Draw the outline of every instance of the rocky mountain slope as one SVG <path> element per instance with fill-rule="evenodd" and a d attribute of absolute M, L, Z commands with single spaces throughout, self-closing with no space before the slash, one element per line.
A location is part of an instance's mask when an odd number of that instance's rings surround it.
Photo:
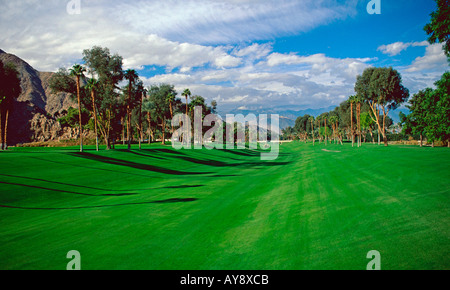
<path fill-rule="evenodd" d="M 72 107 L 77 107 L 76 103 L 72 100 L 68 94 L 59 93 L 54 95 L 49 88 L 49 80 L 54 73 L 48 72 L 40 72 L 36 70 L 23 60 L 16 56 L 0 50 L 0 60 L 5 64 L 10 63 L 14 64 L 20 75 L 22 92 L 18 99 L 14 103 L 10 116 L 8 127 L 8 145 L 13 145 L 30 142 L 56 140 L 60 138 L 70 138 L 74 136 L 74 131 L 66 129 L 64 131 L 54 116 L 57 113 Z"/>

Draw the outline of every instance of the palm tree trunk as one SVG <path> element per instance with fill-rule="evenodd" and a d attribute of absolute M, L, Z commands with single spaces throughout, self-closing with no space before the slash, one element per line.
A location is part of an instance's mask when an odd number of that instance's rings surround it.
<path fill-rule="evenodd" d="M 319 145 L 321 142 L 321 120 L 319 120 Z"/>
<path fill-rule="evenodd" d="M 131 151 L 131 116 L 130 107 L 131 95 L 131 91 L 132 81 L 130 77 L 128 89 L 128 93 L 127 112 L 127 137 L 128 147 L 128 151 Z"/>
<path fill-rule="evenodd" d="M 93 89 L 91 92 L 91 93 L 93 108 L 94 120 L 95 126 L 96 144 L 96 151 L 99 151 L 99 146 L 98 133 L 97 118 L 95 102 L 95 94 Z"/>
<path fill-rule="evenodd" d="M 423 136 L 424 135 L 420 134 L 420 147 L 423 147 Z"/>
<path fill-rule="evenodd" d="M 162 144 L 165 145 L 165 130 L 166 122 L 165 117 L 163 117 L 162 126 Z"/>
<path fill-rule="evenodd" d="M 388 143 L 386 131 L 386 118 L 387 114 L 385 109 L 383 106 L 383 130 L 382 132 L 383 136 L 384 146 L 388 147 Z"/>
<path fill-rule="evenodd" d="M 325 118 L 325 145 L 327 145 L 328 137 L 327 132 L 328 134 L 327 130 L 328 132 L 327 127 L 327 121 Z"/>
<path fill-rule="evenodd" d="M 148 145 L 150 145 L 152 140 L 150 139 L 152 139 L 151 136 L 151 123 L 150 112 L 147 112 L 148 127 L 149 133 L 148 141 Z"/>
<path fill-rule="evenodd" d="M 3 145 L 4 150 L 7 150 L 8 148 L 7 142 L 8 126 L 9 113 L 9 109 L 7 107 L 5 119 L 4 137 L 4 147 Z"/>
<path fill-rule="evenodd" d="M 128 151 L 132 150 L 131 149 L 131 130 L 130 121 L 129 104 L 127 107 L 127 137 Z"/>
<path fill-rule="evenodd" d="M 125 144 L 125 128 L 124 117 L 121 118 L 122 128 L 122 142 L 124 146 Z"/>
<path fill-rule="evenodd" d="M 351 135 L 352 143 L 352 147 L 354 147 L 354 137 L 353 122 L 353 101 L 351 104 Z"/>
<path fill-rule="evenodd" d="M 143 139 L 143 134 L 142 117 L 142 107 L 144 95 L 144 93 L 142 93 L 142 96 L 140 101 L 139 114 L 139 150 L 141 150 L 141 142 Z"/>
<path fill-rule="evenodd" d="M 112 105 L 111 103 L 108 112 L 108 116 L 107 133 L 107 150 L 109 150 L 111 149 L 110 138 L 111 122 L 111 115 Z M 114 139 L 113 146 L 115 150 L 115 141 Z"/>
<path fill-rule="evenodd" d="M 360 120 L 361 110 L 361 103 L 358 103 L 357 106 L 357 125 L 358 129 L 357 127 L 358 133 L 358 147 L 361 147 L 361 124 Z"/>
<path fill-rule="evenodd" d="M 3 116 L 1 112 L 1 106 L 0 108 L 0 143 L 1 145 L 0 150 L 3 150 L 4 147 L 3 146 L 4 142 L 3 144 L 3 118 L 2 118 Z"/>
<path fill-rule="evenodd" d="M 77 75 L 77 81 L 76 79 L 77 87 L 77 94 L 79 110 L 79 122 L 80 140 L 80 152 L 83 152 L 83 138 L 82 133 L 83 135 L 82 128 L 82 117 L 81 108 L 80 91 L 80 76 Z"/>

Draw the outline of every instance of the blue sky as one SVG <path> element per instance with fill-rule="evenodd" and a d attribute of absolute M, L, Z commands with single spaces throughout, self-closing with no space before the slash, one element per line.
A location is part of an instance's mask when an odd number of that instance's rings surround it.
<path fill-rule="evenodd" d="M 441 44 L 429 45 L 423 27 L 436 7 L 434 0 L 381 0 L 381 15 L 368 15 L 366 7 L 369 0 L 294 0 L 182 0 L 125 1 L 113 0 L 28 0 L 12 1 L 0 0 L 0 5 L 5 8 L 0 16 L 0 24 L 4 33 L 0 37 L 0 48 L 24 59 L 37 69 L 43 71 L 55 71 L 60 67 L 68 67 L 81 61 L 82 51 L 95 45 L 106 47 L 124 57 L 124 67 L 136 69 L 147 86 L 164 82 L 174 84 L 180 93 L 186 88 L 210 101 L 217 99 L 221 113 L 239 109 L 275 111 L 288 108 L 293 110 L 322 108 L 337 105 L 354 93 L 353 89 L 356 76 L 369 66 L 392 66 L 402 74 L 404 85 L 413 93 L 430 86 L 449 68 Z M 68 13 L 67 4 L 80 3 L 80 14 Z"/>

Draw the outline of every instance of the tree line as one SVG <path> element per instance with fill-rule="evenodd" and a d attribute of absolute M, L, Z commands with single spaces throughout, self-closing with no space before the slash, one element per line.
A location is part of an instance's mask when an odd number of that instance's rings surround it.
<path fill-rule="evenodd" d="M 381 137 L 386 147 L 388 145 L 387 130 L 393 123 L 392 119 L 389 116 L 389 112 L 396 109 L 409 98 L 409 90 L 402 85 L 402 79 L 400 73 L 391 67 L 387 68 L 376 68 L 372 67 L 365 70 L 362 75 L 357 76 L 355 87 L 356 95 L 351 96 L 332 111 L 324 113 L 316 117 L 308 115 L 297 118 L 296 122 L 294 127 L 289 127 L 283 131 L 283 135 L 288 138 L 296 137 L 303 140 L 312 139 L 314 143 L 317 140 L 326 144 L 330 141 L 342 144 L 344 139 L 351 140 L 353 146 L 361 146 L 363 138 L 365 142 L 367 134 L 370 134 L 373 143 L 375 143 L 375 131 L 378 136 L 378 143 L 381 143 Z"/>
<path fill-rule="evenodd" d="M 384 142 L 386 147 L 388 143 L 387 131 L 393 124 L 393 120 L 388 116 L 389 112 L 396 109 L 407 101 L 406 108 L 410 109 L 408 116 L 401 111 L 399 115 L 401 121 L 399 125 L 403 137 L 419 137 L 421 147 L 425 136 L 434 148 L 435 141 L 447 142 L 447 146 L 450 147 L 450 72 L 444 73 L 440 80 L 435 83 L 437 89 L 427 88 L 420 91 L 409 98 L 409 91 L 402 84 L 401 75 L 395 70 L 391 68 L 367 68 L 357 79 L 355 86 L 356 95 L 351 96 L 332 111 L 324 113 L 316 117 L 308 115 L 298 117 L 294 127 L 289 127 L 283 130 L 283 139 L 293 139 L 318 141 L 326 144 L 330 141 L 342 144 L 344 139 L 351 140 L 353 146 L 361 146 L 363 138 L 365 143 L 368 134 L 374 144 L 376 135 L 378 135 L 378 143 Z"/>
<path fill-rule="evenodd" d="M 117 54 L 112 55 L 108 49 L 96 46 L 91 49 L 83 50 L 83 57 L 84 65 L 76 64 L 69 70 L 62 68 L 50 79 L 50 87 L 53 93 L 69 93 L 78 102 L 78 110 L 73 108 L 59 116 L 60 123 L 78 127 L 78 134 L 80 138 L 80 151 L 83 151 L 83 130 L 93 130 L 96 137 L 96 147 L 99 151 L 99 136 L 101 136 L 107 149 L 111 149 L 119 138 L 131 150 L 132 140 L 139 140 L 139 150 L 146 137 L 149 144 L 159 134 L 163 145 L 169 135 L 173 134 L 173 128 L 170 121 L 177 113 L 193 114 L 194 106 L 201 106 L 205 114 L 214 113 L 217 107 L 217 102 L 213 101 L 209 107 L 202 96 L 193 95 L 188 88 L 181 94 L 186 100 L 185 105 L 178 97 L 173 85 L 167 84 L 160 84 L 145 88 L 143 83 L 136 71 L 131 69 L 122 70 L 123 58 Z"/>

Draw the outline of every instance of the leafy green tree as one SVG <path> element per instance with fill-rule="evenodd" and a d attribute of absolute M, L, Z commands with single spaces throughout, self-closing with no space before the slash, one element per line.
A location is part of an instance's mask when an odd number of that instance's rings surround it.
<path fill-rule="evenodd" d="M 296 119 L 294 127 L 294 130 L 297 135 L 306 142 L 308 134 L 308 133 L 311 129 L 311 124 L 309 120 L 309 119 L 311 116 L 307 114 L 308 115 L 301 116 Z"/>
<path fill-rule="evenodd" d="M 74 108 L 70 107 L 72 108 L 69 108 L 66 114 L 60 118 L 58 120 L 62 127 L 79 128 L 80 112 L 78 109 Z M 90 117 L 89 111 L 84 108 L 82 108 L 81 113 L 81 123 L 84 128 L 88 125 Z"/>
<path fill-rule="evenodd" d="M 288 126 L 288 127 L 282 130 L 282 138 L 285 140 L 293 140 L 295 132 L 294 134 L 294 128 L 290 126 Z"/>
<path fill-rule="evenodd" d="M 123 69 L 122 71 L 123 58 L 117 54 L 111 55 L 109 48 L 104 48 L 97 46 L 95 46 L 90 49 L 83 50 L 83 60 L 93 78 L 96 77 L 98 82 L 96 98 L 97 108 L 98 128 L 103 137 L 108 150 L 111 149 L 111 138 L 117 134 L 117 129 L 120 128 L 121 107 L 118 83 L 123 80 Z"/>
<path fill-rule="evenodd" d="M 152 86 L 149 90 L 149 98 L 151 103 L 153 104 L 155 116 L 158 122 L 161 127 L 162 140 L 162 144 L 165 144 L 167 125 L 167 120 L 171 118 L 170 111 L 169 101 L 172 94 L 177 95 L 173 85 L 165 84 L 161 84 L 158 86 Z"/>
<path fill-rule="evenodd" d="M 9 113 L 12 108 L 15 99 L 17 99 L 21 93 L 21 90 L 19 74 L 17 70 L 14 65 L 9 63 L 5 65 L 0 61 L 0 136 L 1 150 L 5 150 L 8 148 L 7 143 Z"/>
<path fill-rule="evenodd" d="M 78 64 L 75 64 L 70 70 L 70 75 L 76 77 L 77 97 L 78 101 L 79 117 L 79 123 L 80 143 L 80 152 L 83 152 L 83 135 L 82 137 L 83 132 L 82 128 L 81 109 L 82 111 L 81 102 L 81 96 L 80 92 L 81 88 L 81 81 L 80 83 L 81 78 L 84 78 L 84 72 L 86 72 L 86 69 L 82 66 Z"/>
<path fill-rule="evenodd" d="M 402 129 L 405 134 L 411 134 L 420 136 L 420 146 L 423 147 L 423 137 L 426 133 L 425 128 L 427 127 L 426 118 L 427 113 L 426 105 L 426 101 L 434 91 L 430 88 L 420 91 L 412 97 L 409 101 L 409 105 L 405 106 L 410 110 L 410 114 L 406 116 L 402 112 L 400 115 L 401 123 L 403 127 Z"/>
<path fill-rule="evenodd" d="M 437 88 L 432 93 L 428 94 L 425 103 L 425 107 L 427 111 L 425 121 L 427 125 L 425 129 L 426 130 L 427 138 L 431 140 L 434 145 L 434 141 L 447 141 L 450 149 L 450 72 L 446 72 L 435 84 Z"/>
<path fill-rule="evenodd" d="M 375 140 L 373 134 L 374 127 L 375 123 L 372 117 L 370 112 L 366 111 L 366 112 L 361 113 L 360 120 L 361 118 L 361 127 L 363 135 L 364 141 L 365 144 L 366 140 L 366 134 L 369 133 L 372 139 L 372 142 L 375 143 Z"/>
<path fill-rule="evenodd" d="M 156 107 L 155 105 L 150 98 L 146 97 L 143 101 L 142 108 L 142 112 L 146 114 L 147 124 L 148 140 L 148 144 L 152 144 L 151 143 L 154 139 L 157 123 L 158 123 L 156 117 Z"/>
<path fill-rule="evenodd" d="M 424 29 L 429 36 L 428 40 L 430 44 L 439 43 L 444 43 L 444 50 L 447 56 L 449 63 L 450 61 L 450 0 L 435 0 L 437 4 L 437 11 L 434 11 L 431 15 L 431 22 L 424 27 Z"/>
<path fill-rule="evenodd" d="M 389 111 L 394 110 L 408 99 L 409 95 L 409 91 L 402 84 L 402 79 L 400 74 L 395 70 L 391 68 L 369 68 L 364 71 L 362 76 L 358 76 L 355 86 L 355 90 L 358 96 L 364 101 L 368 103 L 375 117 L 377 126 L 383 137 L 385 146 L 387 146 L 386 123 Z M 382 114 L 382 120 L 378 117 Z"/>

